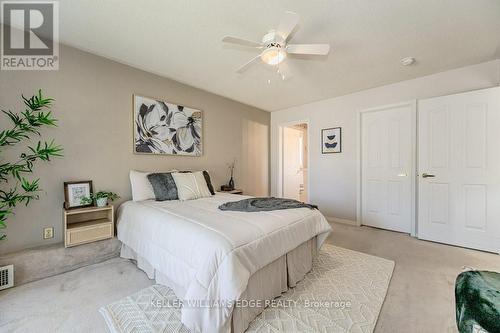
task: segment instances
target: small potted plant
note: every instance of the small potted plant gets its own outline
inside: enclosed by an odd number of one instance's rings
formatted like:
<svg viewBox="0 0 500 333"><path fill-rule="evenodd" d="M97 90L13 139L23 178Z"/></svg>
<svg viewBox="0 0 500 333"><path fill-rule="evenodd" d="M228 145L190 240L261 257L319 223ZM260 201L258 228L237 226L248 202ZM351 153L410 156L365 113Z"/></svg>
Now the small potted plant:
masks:
<svg viewBox="0 0 500 333"><path fill-rule="evenodd" d="M100 192L90 194L90 197L86 197L81 200L82 204L91 204L94 200L96 203L97 207L104 207L108 204L108 200L113 201L120 198L116 193L112 192L102 191L98 191Z"/></svg>

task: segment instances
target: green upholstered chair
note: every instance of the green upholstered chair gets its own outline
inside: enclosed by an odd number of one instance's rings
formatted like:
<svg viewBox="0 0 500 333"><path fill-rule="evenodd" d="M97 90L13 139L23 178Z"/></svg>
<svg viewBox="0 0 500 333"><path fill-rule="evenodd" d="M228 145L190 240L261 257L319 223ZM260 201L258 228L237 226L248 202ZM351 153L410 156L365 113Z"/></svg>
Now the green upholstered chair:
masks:
<svg viewBox="0 0 500 333"><path fill-rule="evenodd" d="M487 271L466 271L457 276L455 287L456 313L456 318L458 329L460 333L477 333L481 332L496 333L500 333L500 273Z"/></svg>

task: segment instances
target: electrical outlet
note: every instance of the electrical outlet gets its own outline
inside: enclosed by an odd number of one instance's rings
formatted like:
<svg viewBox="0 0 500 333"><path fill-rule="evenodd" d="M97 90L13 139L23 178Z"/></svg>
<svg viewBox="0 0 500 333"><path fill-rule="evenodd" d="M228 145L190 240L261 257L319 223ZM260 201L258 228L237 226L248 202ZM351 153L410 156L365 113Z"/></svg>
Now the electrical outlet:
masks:
<svg viewBox="0 0 500 333"><path fill-rule="evenodd" d="M50 239L54 237L54 228L52 227L48 227L43 229L43 239Z"/></svg>

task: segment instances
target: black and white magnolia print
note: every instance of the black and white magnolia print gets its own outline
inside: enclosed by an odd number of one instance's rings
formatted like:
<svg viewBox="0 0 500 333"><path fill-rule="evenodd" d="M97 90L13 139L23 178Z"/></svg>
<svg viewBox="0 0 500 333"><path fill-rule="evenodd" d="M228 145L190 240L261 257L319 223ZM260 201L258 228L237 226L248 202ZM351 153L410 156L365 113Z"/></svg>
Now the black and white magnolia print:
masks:
<svg viewBox="0 0 500 333"><path fill-rule="evenodd" d="M134 128L135 148L135 152L140 153L163 154L183 155L198 156L202 156L202 111L157 100L135 95L134 98L134 116L135 124Z"/></svg>

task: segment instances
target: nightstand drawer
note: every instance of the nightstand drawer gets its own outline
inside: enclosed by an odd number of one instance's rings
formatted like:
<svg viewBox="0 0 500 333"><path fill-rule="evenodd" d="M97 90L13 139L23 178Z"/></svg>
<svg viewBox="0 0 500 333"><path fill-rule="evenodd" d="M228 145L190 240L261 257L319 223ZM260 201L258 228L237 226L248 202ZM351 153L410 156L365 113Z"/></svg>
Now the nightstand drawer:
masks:
<svg viewBox="0 0 500 333"><path fill-rule="evenodd" d="M100 224L86 227L76 228L71 228L66 230L66 238L67 242L66 246L71 246L86 243L109 238L112 238L114 232L113 223L101 223Z"/></svg>

